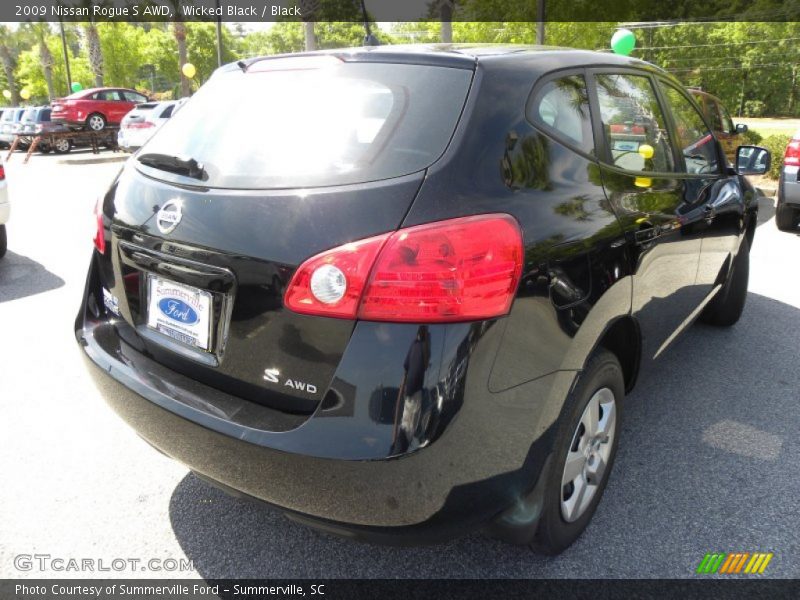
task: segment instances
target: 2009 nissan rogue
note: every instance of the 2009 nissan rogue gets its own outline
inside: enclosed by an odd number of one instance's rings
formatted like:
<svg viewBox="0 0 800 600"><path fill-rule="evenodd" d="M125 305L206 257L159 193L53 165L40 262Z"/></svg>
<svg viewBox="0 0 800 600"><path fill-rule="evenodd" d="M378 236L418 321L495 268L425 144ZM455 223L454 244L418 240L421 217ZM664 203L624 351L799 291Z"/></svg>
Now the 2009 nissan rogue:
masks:
<svg viewBox="0 0 800 600"><path fill-rule="evenodd" d="M674 78L646 63L605 53L520 47L413 46L368 48L252 59L223 67L127 164L97 205L95 248L74 331L107 402L149 443L219 486L271 503L296 520L336 533L379 541L432 542L479 530L553 554L567 548L587 526L601 498L615 458L626 391L696 317L723 327L737 322L745 303L757 208L754 189L727 162L695 102ZM765 149L742 146L740 153L765 153L750 173L769 165Z"/></svg>

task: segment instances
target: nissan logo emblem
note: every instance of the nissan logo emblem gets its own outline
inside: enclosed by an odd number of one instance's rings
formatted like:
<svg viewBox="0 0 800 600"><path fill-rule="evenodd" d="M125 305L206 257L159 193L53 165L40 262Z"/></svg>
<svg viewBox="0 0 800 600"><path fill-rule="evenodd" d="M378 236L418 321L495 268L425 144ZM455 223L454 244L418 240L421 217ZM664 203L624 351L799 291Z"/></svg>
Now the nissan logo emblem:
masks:
<svg viewBox="0 0 800 600"><path fill-rule="evenodd" d="M168 234L175 230L182 218L182 202L176 199L169 201L162 206L156 215L156 224L159 230L163 234Z"/></svg>

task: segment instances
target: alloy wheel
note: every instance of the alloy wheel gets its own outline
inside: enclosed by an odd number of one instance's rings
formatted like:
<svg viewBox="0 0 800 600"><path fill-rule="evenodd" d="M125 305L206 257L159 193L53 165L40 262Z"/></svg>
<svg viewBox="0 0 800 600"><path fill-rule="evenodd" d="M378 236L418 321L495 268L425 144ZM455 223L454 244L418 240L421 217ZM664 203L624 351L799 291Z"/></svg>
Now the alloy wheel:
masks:
<svg viewBox="0 0 800 600"><path fill-rule="evenodd" d="M616 402L613 392L608 388L602 388L595 393L588 403L575 430L567 456L562 477L561 498L561 511L563 519L568 522L574 522L585 513L605 477L614 439L616 423Z"/></svg>
<svg viewBox="0 0 800 600"><path fill-rule="evenodd" d="M94 131L100 131L104 129L105 125L104 119L98 115L94 115L89 118L89 127Z"/></svg>

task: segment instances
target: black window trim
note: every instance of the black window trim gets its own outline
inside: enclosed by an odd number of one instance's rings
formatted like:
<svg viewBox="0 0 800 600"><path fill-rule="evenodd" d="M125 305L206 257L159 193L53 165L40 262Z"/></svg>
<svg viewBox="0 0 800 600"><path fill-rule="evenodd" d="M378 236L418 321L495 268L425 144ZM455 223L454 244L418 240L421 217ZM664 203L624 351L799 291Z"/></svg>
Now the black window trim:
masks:
<svg viewBox="0 0 800 600"><path fill-rule="evenodd" d="M595 137L595 150L604 168L610 169L617 173L633 177L650 176L657 179L708 179L712 177L721 177L723 174L719 157L719 144L710 127L702 110L699 111L702 120L714 138L718 163L718 172L699 174L687 172L684 160L677 143L676 130L671 110L667 110L667 106L658 82L669 85L678 90L697 108L697 104L683 87L674 83L666 76L655 70L625 66L598 65L586 68L590 104L593 117ZM679 166L684 170L671 172L651 171L632 171L616 166L611 160L611 150L602 125L599 108L599 101L597 93L596 75L613 74L645 77L649 80L664 118L676 167Z"/></svg>
<svg viewBox="0 0 800 600"><path fill-rule="evenodd" d="M668 86L674 89L686 99L694 107L711 136L713 141L713 145L717 160L717 168L716 172L690 174L686 172L686 166L682 151L678 143L677 134L677 128L671 108L665 111L674 152L679 159L685 174L697 178L707 179L713 177L721 178L724 174L724 167L728 162L724 157L724 152L721 156L721 147L719 141L714 134L714 130L708 123L707 116L692 97L692 96L683 86L677 85L665 77L655 77L657 85L654 85L663 107L670 107L663 95L660 85Z"/></svg>
<svg viewBox="0 0 800 600"><path fill-rule="evenodd" d="M548 72L537 79L526 100L523 113L525 122L548 137L593 162L598 162L598 147L596 131L594 125L594 107L592 106L590 86L586 67L569 67ZM576 75L583 77L589 98L589 107L590 131L592 135L592 146L593 152L587 152L571 140L560 131L537 119L532 118L529 110L534 101L538 96L544 86L553 81Z"/></svg>

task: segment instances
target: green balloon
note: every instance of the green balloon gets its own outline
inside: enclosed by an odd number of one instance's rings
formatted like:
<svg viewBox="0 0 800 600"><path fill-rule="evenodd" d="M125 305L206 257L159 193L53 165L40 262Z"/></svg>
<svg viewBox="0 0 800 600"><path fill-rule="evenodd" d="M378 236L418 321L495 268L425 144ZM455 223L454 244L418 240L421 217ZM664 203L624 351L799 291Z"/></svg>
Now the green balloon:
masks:
<svg viewBox="0 0 800 600"><path fill-rule="evenodd" d="M618 29L613 35L611 41L611 47L614 52L620 55L627 56L635 49L636 39L634 33L627 29Z"/></svg>
<svg viewBox="0 0 800 600"><path fill-rule="evenodd" d="M73 93L77 93L83 89L82 84L79 82L73 82L71 85L71 90Z"/></svg>

